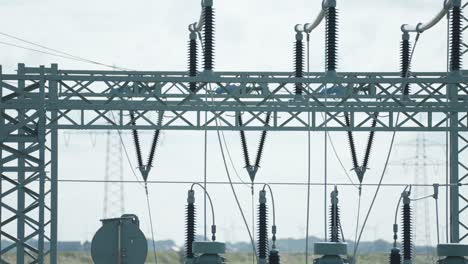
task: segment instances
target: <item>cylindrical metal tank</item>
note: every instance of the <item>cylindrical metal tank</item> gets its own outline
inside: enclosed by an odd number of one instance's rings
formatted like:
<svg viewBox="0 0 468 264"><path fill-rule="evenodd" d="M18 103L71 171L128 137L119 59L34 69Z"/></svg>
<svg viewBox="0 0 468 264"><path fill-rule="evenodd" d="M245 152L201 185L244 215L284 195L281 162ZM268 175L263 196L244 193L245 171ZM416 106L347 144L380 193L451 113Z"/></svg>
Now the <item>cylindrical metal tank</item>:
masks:
<svg viewBox="0 0 468 264"><path fill-rule="evenodd" d="M139 228L139 221L137 215L123 215L119 218L105 219L101 220L102 226L96 233L92 240L91 251L92 258L95 264L143 264L146 259L148 249L147 245L147 241L143 233Z"/></svg>

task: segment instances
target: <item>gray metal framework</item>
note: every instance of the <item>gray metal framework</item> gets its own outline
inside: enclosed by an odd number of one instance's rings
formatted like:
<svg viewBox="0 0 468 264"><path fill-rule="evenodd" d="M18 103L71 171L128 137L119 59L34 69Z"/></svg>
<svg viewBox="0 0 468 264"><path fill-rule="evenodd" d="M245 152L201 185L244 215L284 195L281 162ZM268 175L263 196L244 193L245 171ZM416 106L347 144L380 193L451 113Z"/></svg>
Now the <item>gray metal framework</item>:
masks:
<svg viewBox="0 0 468 264"><path fill-rule="evenodd" d="M38 68L41 77L35 80L33 86L29 86L29 81L22 79L17 79L14 86L7 84L6 80L1 79L4 74L0 74L1 89L0 93L2 109L0 111L0 124L2 137L0 148L0 170L1 176L0 187L1 191L0 200L0 214L1 224L0 241L7 240L8 244L1 244L1 250L0 255L9 252L16 252L17 263L43 263L47 255L52 259L56 260L57 222L57 129L48 129L46 102L57 89L57 83L48 83L45 79L45 67ZM34 93L39 106L15 110L2 108L12 95L15 98L24 102L29 100L29 95ZM27 69L21 64L18 69L18 76L27 75ZM51 117L56 116L52 110Z"/></svg>
<svg viewBox="0 0 468 264"><path fill-rule="evenodd" d="M196 77L190 77L184 72L92 71L61 70L54 64L49 67L28 67L19 63L17 72L13 74L0 73L0 240L8 241L8 245L0 243L0 255L9 252L16 252L17 263L43 263L48 256L52 264L57 263L57 248L58 156L57 133L59 129L127 130L133 128L148 130L158 129L169 130L255 130L288 131L408 131L449 132L450 141L450 241L456 243L468 241L468 201L466 186L468 182L468 72L441 72L411 73L410 78L401 78L399 73L339 73L335 76L321 73L309 73L303 78L294 78L292 73L278 72L217 72L213 74L203 73ZM325 87L337 87L346 92L338 96L321 93ZM295 83L304 83L306 87L302 96L298 97L293 92ZM412 83L412 95L408 97L402 96L401 87L407 83ZM136 113L136 126L132 126L127 113L132 110ZM189 88L189 81L198 83L199 90L193 94ZM265 126L264 115L271 112L273 118L269 125ZM350 127L346 125L343 116L349 112L351 119ZM162 123L158 124L158 115L161 110L165 114ZM376 128L372 128L375 112L379 112ZM239 125L235 116L243 114L243 126ZM233 83L240 88L236 90L229 89ZM311 113L311 123L307 121Z"/></svg>
<svg viewBox="0 0 468 264"><path fill-rule="evenodd" d="M301 79L291 77L291 73L269 72L252 72L238 73L220 72L213 75L190 78L183 72L60 71L57 66L33 68L19 64L17 74L0 74L2 100L0 105L2 128L0 132L2 186L1 199L2 239L10 240L13 244L3 249L1 253L17 249L19 264L23 252L39 262L48 254L54 259L56 255L57 219L57 130L62 129L132 129L128 115L129 110L135 110L138 129L191 130L237 130L241 128L236 121L235 115L244 114L243 130L301 131L348 131L370 131L375 111L380 113L375 131L446 131L450 132L451 159L451 238L454 243L467 238L467 225L460 219L467 219L468 200L457 184L468 181L466 159L459 158L468 153L468 139L464 133L468 131L468 79L463 72L458 74L436 73L413 73L410 79L400 78L398 73L339 73L337 77L324 77L322 73L312 73ZM321 94L322 88L332 86L343 87L347 93L339 96ZM295 82L307 83L304 96L298 97L292 93ZM414 93L410 98L402 97L400 87L407 82L411 82ZM201 83L198 93L191 93L188 87L189 82ZM269 111L276 118L265 128L264 116ZM345 125L343 113L351 113L351 127ZM159 127L157 120L159 111L164 111L165 118ZM230 84L239 85L239 92L226 89ZM312 121L308 125L307 112L312 114ZM209 118L203 119L206 111Z"/></svg>
<svg viewBox="0 0 468 264"><path fill-rule="evenodd" d="M468 110L467 100L468 78L461 75L448 75L444 73L416 73L408 80L399 77L399 73L343 73L336 77L323 77L323 73L312 73L304 79L293 78L291 73L219 73L211 77L189 77L183 72L126 72L104 71L59 71L52 73L52 67L44 69L45 73L41 74L39 68L24 68L26 72L23 76L19 74L2 74L2 80L17 83L19 79L25 80L28 91L24 100L18 97L17 84L5 83L5 93L10 90L2 104L2 109L36 109L43 106L48 110L46 129L132 129L127 111L133 110L137 112L137 129L192 130L240 130L233 114L242 112L244 116L244 130L259 130L264 129L263 113L272 112L275 121L266 129L278 131L303 131L309 129L316 131L344 131L348 130L369 131L375 111L381 113L375 129L379 131L446 131L446 122L452 113L459 113L457 130L468 131L468 124L466 114ZM325 87L336 86L345 88L350 93L340 96L324 95L320 91ZM412 82L414 93L410 98L402 98L400 89L402 82ZM292 91L292 85L297 82L307 83L306 95L298 98ZM47 100L41 102L37 89L40 79L44 79ZM157 118L148 116L153 111L164 111L166 117L161 125L157 125ZM186 84L192 81L201 83L199 93L191 93ZM447 93L448 85L458 86L456 101L449 98L456 93ZM347 127L341 117L343 113L351 113L351 126ZM7 123L6 129L0 134L0 139L5 138L14 127ZM233 92L226 88L230 84L239 84L240 92ZM52 94L47 85L57 85L58 89L56 93ZM309 110L312 114L312 122L309 127L306 116ZM50 117L53 110L57 112L57 118ZM208 112L208 119L204 120L204 111ZM421 115L424 122L418 120ZM321 117L326 114L326 121Z"/></svg>

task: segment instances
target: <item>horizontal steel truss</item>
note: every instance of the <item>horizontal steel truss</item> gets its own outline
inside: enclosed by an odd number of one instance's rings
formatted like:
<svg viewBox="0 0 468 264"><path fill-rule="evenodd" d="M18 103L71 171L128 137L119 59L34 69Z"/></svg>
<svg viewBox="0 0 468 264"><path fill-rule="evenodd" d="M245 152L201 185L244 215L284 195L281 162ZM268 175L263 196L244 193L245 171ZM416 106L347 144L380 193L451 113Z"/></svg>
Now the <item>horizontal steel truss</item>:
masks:
<svg viewBox="0 0 468 264"><path fill-rule="evenodd" d="M52 75L52 66L41 75L39 68L26 68L26 74L2 75L3 100L0 109L26 109L42 107L36 88L41 80L46 83L46 96L45 107L48 111L47 128L68 129L132 129L128 115L130 110L135 110L138 129L190 130L241 130L235 115L240 113L244 115L243 130L303 131L310 129L316 131L343 131L347 130L364 131L371 130L375 112L379 112L375 131L446 131L449 112L459 112L458 131L468 131L468 78L461 74L433 73L413 73L410 79L400 78L398 73L340 73L335 77L327 77L322 73L312 73L301 79L291 77L291 73L258 72L233 73L223 72L192 78L181 72L125 72L103 71L58 71ZM410 98L401 96L401 86L406 83L411 83L412 94ZM13 119L7 117L6 130L0 135L0 139L17 126ZM304 95L296 96L293 92L295 83L304 83ZM20 80L26 81L24 98L20 98L17 85ZM324 88L338 87L342 94L334 95L324 93ZM269 112L275 117L269 126L265 127L264 115ZM157 124L156 111L165 111L162 125ZM188 82L197 82L199 91L192 93L188 87ZM56 94L51 94L47 87L52 84L59 86ZM350 127L346 126L343 116L349 112L351 119ZM58 112L57 118L52 119L49 113L53 110ZM456 93L446 87L456 83ZM311 113L311 123L308 123L307 113ZM237 85L238 89L232 90L230 85ZM457 100L449 100L456 94Z"/></svg>

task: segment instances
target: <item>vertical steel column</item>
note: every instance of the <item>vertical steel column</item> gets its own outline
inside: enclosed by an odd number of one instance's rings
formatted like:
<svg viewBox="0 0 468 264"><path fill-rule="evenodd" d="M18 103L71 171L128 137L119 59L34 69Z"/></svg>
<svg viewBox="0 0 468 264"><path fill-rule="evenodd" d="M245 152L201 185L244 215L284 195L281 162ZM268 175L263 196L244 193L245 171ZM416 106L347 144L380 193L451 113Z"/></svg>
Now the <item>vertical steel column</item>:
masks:
<svg viewBox="0 0 468 264"><path fill-rule="evenodd" d="M18 186L17 193L17 237L16 235L18 241L17 244L16 254L17 258L17 264L25 264L25 249L24 245L25 241L25 194L24 190L25 180L25 160L24 155L20 155L25 153L25 142L21 140L18 143L18 151L19 153L17 161L18 162L17 167L18 170L17 175ZM24 64L18 64L18 71L17 71L19 79L18 82L18 93L19 91L18 99L23 99L24 101L25 95L25 78L25 68ZM17 119L21 124L25 119L25 109L17 109L18 115ZM25 135L23 127L18 129L18 134L20 137Z"/></svg>
<svg viewBox="0 0 468 264"><path fill-rule="evenodd" d="M459 183L468 183L468 161L466 160L468 153L468 133L464 132L464 133L459 132L459 140L461 139L458 152L459 160ZM459 193L459 197L458 201L462 203L458 206L460 207L458 214L459 218L459 228L462 227L462 228L459 232L459 242L467 243L468 237L468 196L463 193ZM461 49L462 61L467 53L467 43L463 39L464 34L468 29L462 26L461 35L462 51ZM463 0L461 5L462 7L462 13L467 9L468 3L466 0ZM468 20L462 15L462 21L465 22ZM463 113L464 117L468 119L468 113ZM459 116L459 120L460 119L464 118ZM466 93L462 94L466 96ZM463 189L466 190L466 187Z"/></svg>
<svg viewBox="0 0 468 264"><path fill-rule="evenodd" d="M460 235L459 228L459 189L458 185L459 181L459 153L458 149L459 145L458 116L458 112L450 112L449 122L450 122L449 132L450 158L449 162L450 170L450 176L449 180L450 186L450 192L449 196L450 200L449 207L450 205L450 243L458 243ZM450 104L456 104L458 91L458 84L448 84L447 87L449 96L449 100ZM450 76L453 77L458 73L452 72L451 71Z"/></svg>
<svg viewBox="0 0 468 264"><path fill-rule="evenodd" d="M46 143L46 107L45 109L46 71L43 66L38 70L32 70L34 76L29 77L34 81L27 87L28 71L32 71L22 64L18 64L18 80L16 89L12 87L3 90L1 99L3 104L11 99L17 100L18 107L7 110L2 110L2 141L0 145L1 153L1 204L1 236L8 242L1 250L1 255L10 252L16 255L16 263L44 263L45 257L49 252L46 242L50 237L46 233L46 229L49 225L48 217L49 207L46 198L49 193L46 189L47 180L46 167L48 163L46 159L47 148Z"/></svg>
<svg viewBox="0 0 468 264"><path fill-rule="evenodd" d="M53 109L49 110L52 122L50 125L52 126L50 133L51 143L50 142L51 162L50 174L51 182L51 223L50 230L51 234L50 239L50 264L57 264L57 249L58 231L57 227L58 219L57 221L58 205L58 133L57 128L53 127L57 124L57 119L58 115L57 110ZM56 79L58 72L58 68L57 64L52 64L51 69L49 81L49 101L55 102L58 98L58 83Z"/></svg>
<svg viewBox="0 0 468 264"><path fill-rule="evenodd" d="M46 206L45 202L46 196L45 188L46 172L46 158L45 154L46 150L46 117L45 94L45 70L44 66L40 66L40 74L41 76L39 82L39 96L41 104L40 108L36 110L40 113L39 114L37 126L37 131L39 151L39 162L38 166L39 180L39 194L38 201L39 205L38 238L38 253L37 262L41 264L44 263L45 241L45 211Z"/></svg>
<svg viewBox="0 0 468 264"><path fill-rule="evenodd" d="M458 187L459 179L459 157L458 148L459 144L458 117L458 113L453 111L450 115L450 179L450 234L450 239L451 243L458 243L460 235L459 228L459 185ZM453 91L457 89L457 85L449 85L449 89ZM455 102L456 98L451 97L451 102Z"/></svg>
<svg viewBox="0 0 468 264"><path fill-rule="evenodd" d="M459 200L459 187L458 185L460 180L459 173L459 135L458 112L456 111L450 112L450 185L450 239L451 243L460 243L460 219L459 215L460 211ZM450 24L451 28L450 36L450 71L449 75L455 82L447 85L450 104L456 107L458 99L458 77L460 76L461 64L461 28L461 0L456 0L453 4Z"/></svg>
<svg viewBox="0 0 468 264"><path fill-rule="evenodd" d="M2 200L3 194L3 187L2 189L3 183L3 164L2 160L3 158L2 153L2 149L0 146L0 264L2 261L2 253L1 249L3 248L2 241L2 227L1 223L3 222L3 216L2 211L3 213L3 205L2 207L3 198ZM2 67L0 64L0 103L2 102L3 94L3 87L1 84L3 78L2 73ZM3 116L4 112L4 110L0 109L0 127L5 127L5 121Z"/></svg>

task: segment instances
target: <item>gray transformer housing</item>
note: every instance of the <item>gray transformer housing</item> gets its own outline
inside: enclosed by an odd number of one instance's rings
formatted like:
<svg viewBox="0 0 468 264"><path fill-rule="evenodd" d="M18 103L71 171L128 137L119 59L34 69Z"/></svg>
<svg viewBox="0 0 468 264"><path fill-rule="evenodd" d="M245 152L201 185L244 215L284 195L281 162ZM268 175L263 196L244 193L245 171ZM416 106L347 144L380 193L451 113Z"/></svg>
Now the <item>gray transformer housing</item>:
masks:
<svg viewBox="0 0 468 264"><path fill-rule="evenodd" d="M143 264L146 259L148 248L147 241L143 233L139 228L139 221L137 216L126 214L119 218L105 219L101 220L102 226L96 233L93 238L91 248L91 252L92 258L95 264L111 264L122 263Z"/></svg>
<svg viewBox="0 0 468 264"><path fill-rule="evenodd" d="M323 256L314 260L314 264L342 264L349 263L341 257L347 255L347 243L333 242L322 242L314 244L314 254Z"/></svg>
<svg viewBox="0 0 468 264"><path fill-rule="evenodd" d="M193 252L198 255L195 259L195 264L222 264L226 263L224 258L221 255L225 253L225 244L218 242L193 242Z"/></svg>
<svg viewBox="0 0 468 264"><path fill-rule="evenodd" d="M437 252L439 257L446 257L438 262L441 264L468 264L468 259L464 258L468 255L468 245L456 244L439 244L437 247Z"/></svg>

